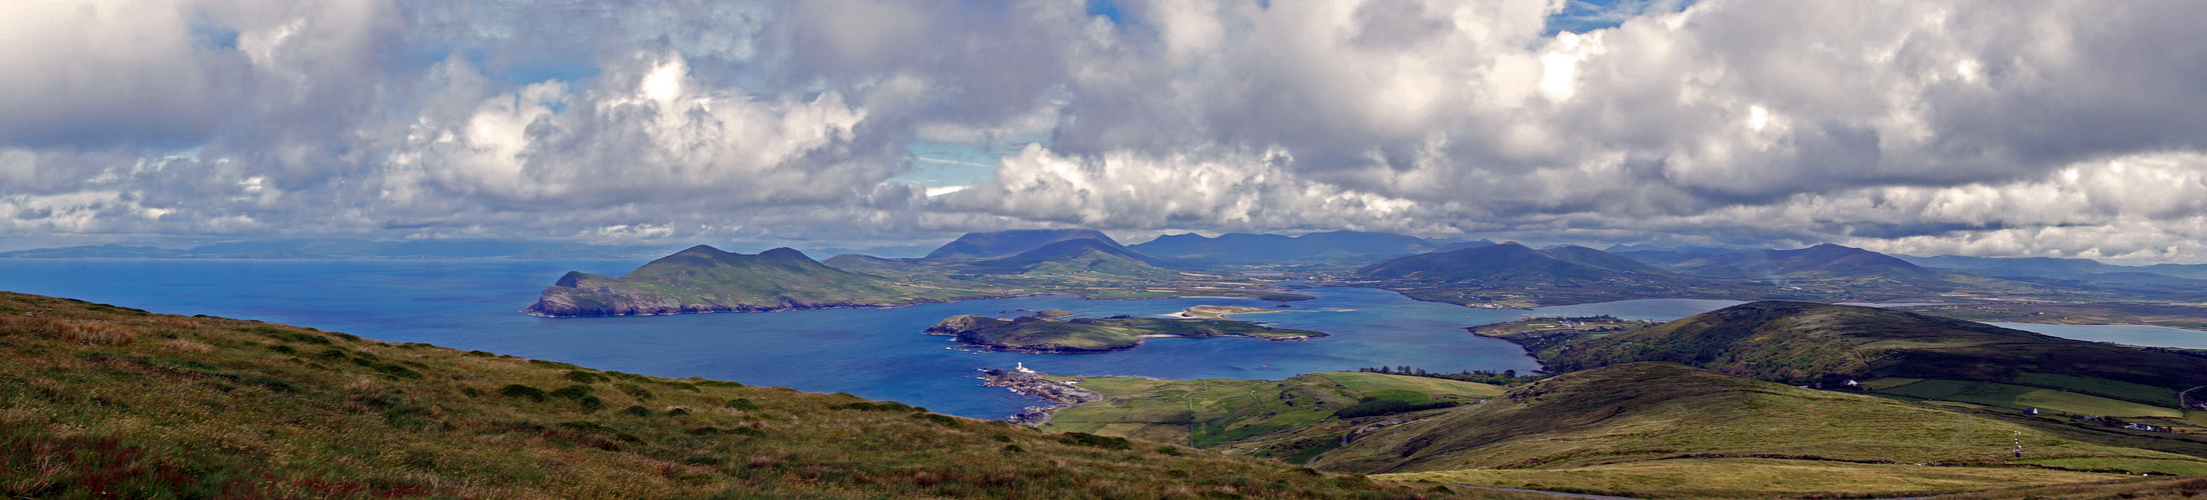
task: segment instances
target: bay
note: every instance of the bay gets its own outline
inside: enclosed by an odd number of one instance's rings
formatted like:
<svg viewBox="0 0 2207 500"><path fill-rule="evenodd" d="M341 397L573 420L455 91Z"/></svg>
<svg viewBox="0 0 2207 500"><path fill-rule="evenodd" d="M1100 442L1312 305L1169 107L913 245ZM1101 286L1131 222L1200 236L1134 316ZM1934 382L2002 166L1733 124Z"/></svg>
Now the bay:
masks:
<svg viewBox="0 0 2207 500"><path fill-rule="evenodd" d="M1534 371L1539 365L1511 343L1468 335L1462 327L1519 318L1527 311L1493 311L1411 300L1393 292L1355 288L1305 289L1319 299L1296 302L1276 313L1241 317L1278 326L1323 331L1331 336L1304 342L1270 342L1243 338L1191 339L1158 338L1134 350L1096 354L1034 354L960 349L947 337L921 333L935 322L958 313L1010 317L1014 310L1062 309L1092 316L1169 314L1193 305L1233 305L1274 308L1275 302L1228 297L1110 301L1064 296L1038 296L881 309L852 309L612 318L541 318L521 313L542 288L569 270L618 275L643 264L637 261L448 260L0 259L0 289L93 301L174 314L201 314L308 326L392 342L418 342L660 376L710 378L899 401L962 417L1001 418L1037 401L975 383L976 369L1026 366L1049 373L1140 376L1170 379L1223 378L1279 379L1301 373L1379 366L1411 366L1434 371Z"/></svg>

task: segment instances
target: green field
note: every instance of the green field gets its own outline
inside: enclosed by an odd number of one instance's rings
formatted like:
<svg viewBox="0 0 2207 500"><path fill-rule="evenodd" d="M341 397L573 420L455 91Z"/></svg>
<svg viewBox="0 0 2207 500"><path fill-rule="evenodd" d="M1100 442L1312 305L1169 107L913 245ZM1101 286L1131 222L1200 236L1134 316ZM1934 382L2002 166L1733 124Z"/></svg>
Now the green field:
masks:
<svg viewBox="0 0 2207 500"><path fill-rule="evenodd" d="M2012 486L2072 483L2124 479L2122 474L2091 473L2029 468L1961 467L1929 467L1913 465L1871 464L1800 460L1725 458L1721 459L1676 459L1552 469L1482 469L1376 475L1385 479L1528 489L1560 488L1642 498L1760 498L1823 495L1836 497L1885 496L1897 497L1933 494L1939 492Z"/></svg>
<svg viewBox="0 0 2207 500"><path fill-rule="evenodd" d="M2026 408L2033 407L2076 414L2104 416L2182 418L2182 412L2173 408L2165 408L2101 397L2042 388L2004 384L1987 383L1944 399L2015 408Z"/></svg>
<svg viewBox="0 0 2207 500"><path fill-rule="evenodd" d="M1357 372L1310 373L1281 381L1222 379L1170 381L1125 377L1056 377L1104 394L1108 399L1063 410L1051 422L1050 429L1133 437L1205 447L1335 420L1334 411L1357 406L1364 397L1386 391L1410 391L1435 401L1470 402L1500 394L1501 386L1432 378Z"/></svg>
<svg viewBox="0 0 2207 500"><path fill-rule="evenodd" d="M2104 396L2131 401L2159 405L2174 405L2177 398L2176 391L2163 388L2121 382L2097 378L2037 373L2024 373L2017 376L2012 382L2025 385L2047 386L2080 393Z"/></svg>
<svg viewBox="0 0 2207 500"><path fill-rule="evenodd" d="M1950 396L1960 393L1981 383L1973 381L1945 380L1931 379L1880 390L1879 392L1926 399L1946 399Z"/></svg>
<svg viewBox="0 0 2207 500"><path fill-rule="evenodd" d="M2174 409L2078 393L2035 387L1996 383L1933 379L1881 389L1879 393L1919 398L1979 404L2017 409L2034 408L2083 415L2136 417L2183 418L2182 412Z"/></svg>

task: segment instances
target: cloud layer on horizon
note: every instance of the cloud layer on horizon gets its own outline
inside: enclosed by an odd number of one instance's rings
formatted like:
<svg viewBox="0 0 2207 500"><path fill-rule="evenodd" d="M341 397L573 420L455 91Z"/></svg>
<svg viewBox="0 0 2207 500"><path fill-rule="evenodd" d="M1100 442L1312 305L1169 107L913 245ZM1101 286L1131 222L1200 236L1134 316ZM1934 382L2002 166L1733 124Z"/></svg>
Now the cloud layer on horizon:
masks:
<svg viewBox="0 0 2207 500"><path fill-rule="evenodd" d="M2187 34L2207 5L2184 2L1981 1L1893 2L1635 2L1615 26L1573 34L1558 14L1600 18L1558 1L1119 1L1116 21L1077 1L819 0L755 3L642 0L615 4L389 0L36 0L0 7L0 147L0 235L23 238L485 237L630 242L682 240L891 241L1014 227L1094 227L1126 233L1353 229L1556 241L1778 246L1833 242L1899 253L2092 257L2124 262L2207 262L2207 44ZM957 191L887 181L915 169L912 143L1011 149L991 178Z"/></svg>

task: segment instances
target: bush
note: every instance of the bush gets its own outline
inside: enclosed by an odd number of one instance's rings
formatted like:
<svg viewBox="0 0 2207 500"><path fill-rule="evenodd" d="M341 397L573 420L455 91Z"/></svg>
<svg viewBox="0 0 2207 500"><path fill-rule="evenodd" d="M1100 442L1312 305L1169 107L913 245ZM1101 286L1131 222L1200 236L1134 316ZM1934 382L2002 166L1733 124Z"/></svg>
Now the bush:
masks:
<svg viewBox="0 0 2207 500"><path fill-rule="evenodd" d="M400 365L385 363L371 365L371 368L386 375L398 378L422 378L421 374L405 367Z"/></svg>
<svg viewBox="0 0 2207 500"><path fill-rule="evenodd" d="M602 400L594 396L585 396L576 401L584 410L595 411L602 409L606 406Z"/></svg>
<svg viewBox="0 0 2207 500"><path fill-rule="evenodd" d="M747 398L737 398L728 402L724 405L729 408L745 411L755 411L760 409L760 406Z"/></svg>
<svg viewBox="0 0 2207 500"><path fill-rule="evenodd" d="M586 384L591 384L607 380L607 377L593 373L582 371L569 371L565 373L565 378L569 380Z"/></svg>
<svg viewBox="0 0 2207 500"><path fill-rule="evenodd" d="M546 400L547 394L542 390L532 387L520 384L511 384L502 388L499 393L509 397L526 398L539 402Z"/></svg>
<svg viewBox="0 0 2207 500"><path fill-rule="evenodd" d="M830 409L859 410L857 411L917 411L917 408L897 402L883 401L885 402L858 402L841 405L830 406Z"/></svg>
<svg viewBox="0 0 2207 500"><path fill-rule="evenodd" d="M579 399L591 395L593 391L592 387L584 385L571 385L551 392L550 395L571 399Z"/></svg>
<svg viewBox="0 0 2207 500"><path fill-rule="evenodd" d="M1079 432L1069 432L1061 435L1060 439L1070 444L1090 446L1113 449L1130 449L1132 445L1130 441L1124 438L1103 436Z"/></svg>
<svg viewBox="0 0 2207 500"><path fill-rule="evenodd" d="M635 416L643 417L652 415L652 413L649 409L639 405L633 405L623 410L624 413Z"/></svg>

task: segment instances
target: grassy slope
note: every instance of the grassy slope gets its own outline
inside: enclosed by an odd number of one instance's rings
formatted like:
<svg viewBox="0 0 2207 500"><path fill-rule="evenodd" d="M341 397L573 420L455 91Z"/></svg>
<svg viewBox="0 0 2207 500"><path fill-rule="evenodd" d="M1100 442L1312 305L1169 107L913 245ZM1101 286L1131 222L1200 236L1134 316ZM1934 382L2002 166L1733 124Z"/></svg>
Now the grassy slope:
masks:
<svg viewBox="0 0 2207 500"><path fill-rule="evenodd" d="M1268 436L1260 442L1227 444L1233 441L1334 421L1333 412L1357 405L1363 397L1384 391L1409 391L1439 401L1467 402L1501 393L1501 387L1461 381L1371 373L1331 372L1306 374L1279 381L1220 379L1173 381L1123 377L1084 378L1080 385L1105 395L1106 401L1084 404L1061 412L1052 420L1053 428L1142 438L1207 447L1222 445L1230 452L1285 459L1296 464L1307 457L1290 458L1311 448L1295 435ZM1310 436L1320 441L1331 440L1320 432Z"/></svg>
<svg viewBox="0 0 2207 500"><path fill-rule="evenodd" d="M1563 375L1514 389L1492 402L1453 410L1441 416L1376 431L1320 458L1317 466L1331 470L1404 473L1403 479L1434 478L1516 487L1532 483L1629 492L1636 495L1728 496L1744 492L1686 492L1696 485L1752 483L1753 477L1802 467L1801 477L1855 470L1893 481L1889 487L1862 489L1810 480L1792 485L1824 492L1904 492L2091 479L2071 472L2030 468L2035 464L2207 475L2207 458L2077 440L2067 435L2007 421L1878 398L1797 388L1665 363L1636 363ZM1925 463L2008 465L1991 472L1918 467ZM2021 432L2026 457L2013 461L2007 454L2015 432ZM1788 458L1753 467L1716 458ZM1683 480L1692 483L1668 490L1661 482ZM1612 487L1640 483L1639 489Z"/></svg>
<svg viewBox="0 0 2207 500"><path fill-rule="evenodd" d="M2092 393L2112 383L2180 389L2207 384L2207 359L2064 339L1965 321L1875 308L1795 302L1765 301L1731 307L1640 330L1581 340L1537 353L1553 370L1564 371L1638 361L1672 361L1768 380L1797 383L1838 378L1872 379L1889 377L2003 381L2037 380L2065 390ZM2055 378L2029 378L2034 374L2063 376ZM2174 401L2139 401L2173 406ZM2100 394L2120 398L2125 394Z"/></svg>
<svg viewBox="0 0 2207 500"><path fill-rule="evenodd" d="M940 415L852 397L703 380L648 377L416 344L392 344L310 329L242 320L162 315L61 299L0 292L0 491L11 497L169 496L307 498L436 497L516 498L711 497L915 498L948 496L1154 498L1219 492L1291 498L1408 497L1400 487L1167 445L1056 433Z"/></svg>

